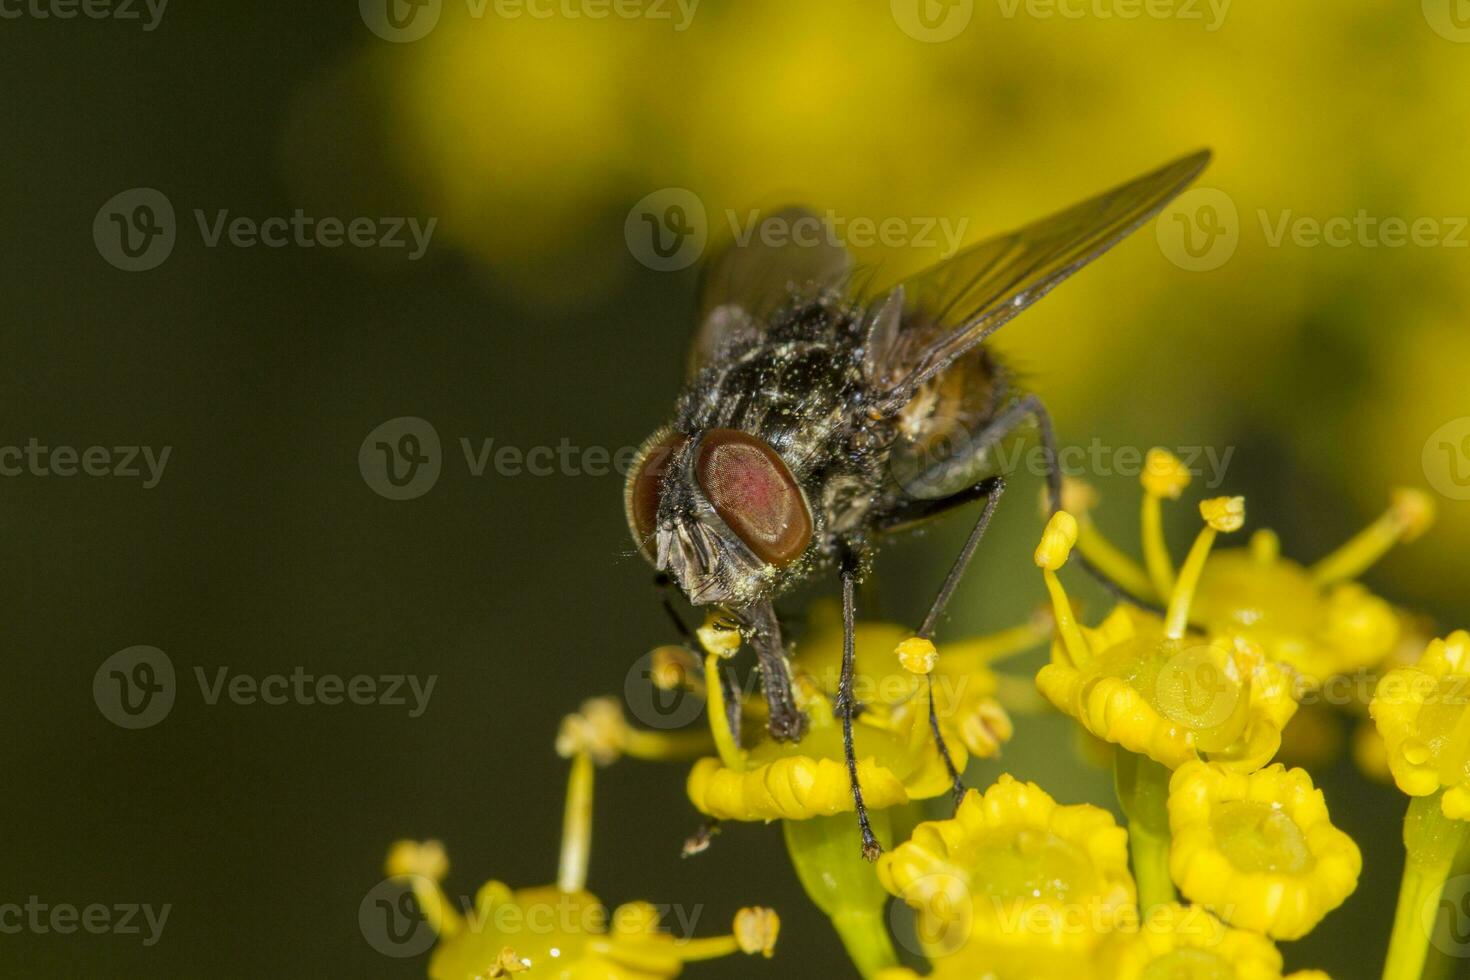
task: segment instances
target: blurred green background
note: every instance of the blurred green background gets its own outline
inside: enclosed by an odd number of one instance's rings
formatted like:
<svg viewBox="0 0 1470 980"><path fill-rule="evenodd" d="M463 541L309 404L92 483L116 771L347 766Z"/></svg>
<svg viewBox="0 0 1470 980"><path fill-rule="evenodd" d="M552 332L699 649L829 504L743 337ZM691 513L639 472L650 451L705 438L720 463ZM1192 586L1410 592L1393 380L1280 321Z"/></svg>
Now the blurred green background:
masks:
<svg viewBox="0 0 1470 980"><path fill-rule="evenodd" d="M1180 261L1167 233L1210 215L1167 215L1005 330L1001 343L1051 403L1064 443L1234 447L1223 490L1248 495L1252 523L1279 529L1288 555L1312 560L1370 520L1396 483L1441 488L1440 524L1373 570L1370 586L1449 625L1469 624L1464 574L1470 519L1453 457L1424 451L1437 429L1468 415L1470 43L1453 1L1179 5L1174 16L1123 18L1108 0L1090 0L1078 18L993 0L929 8L946 39L919 39L912 5L703 0L683 31L679 19L470 16L463 0L445 0L425 37L392 43L370 31L371 4L262 2L205 7L174 0L151 32L134 20L21 16L0 21L5 235L0 238L0 445L172 446L162 481L25 475L0 479L7 671L0 902L172 904L163 936L0 935L0 973L12 976L421 976L425 959L389 959L366 942L357 918L392 839L437 836L449 847L455 896L492 877L525 886L553 880L565 767L551 749L558 718L590 694L619 693L636 658L670 636L624 530L619 476L470 474L458 440L522 447L635 445L670 410L692 321L696 271L656 272L639 263L623 232L634 203L666 187L692 190L717 226L724 212L798 199L849 217L950 217L973 239L1037 216L1206 144L1218 155L1204 179L1237 213L1216 209L1230 257ZM777 828L732 827L698 860L680 861L677 848L696 822L677 769L624 762L600 774L590 887L603 898L703 905L702 932L719 931L741 904L774 904L786 920L777 961L710 963L691 977L847 975L840 948L787 869ZM1366 867L1358 894L1285 957L1345 979L1377 975L1399 870L1402 797L1340 763L1320 776L1337 822L1361 843ZM389 249L206 246L192 213L289 217L298 207L310 216L437 218L433 242L421 262ZM944 627L952 635L1015 623L1043 597L1029 556L1039 531L1033 479L1019 485ZM249 674L437 674L430 707L205 704L193 668ZM110 654L138 643L162 648L180 674L177 704L158 726L125 732L92 699L92 675ZM403 415L428 419L443 442L443 470L434 489L409 502L375 495L358 471L358 446L378 424ZM106 262L92 233L103 202L137 186L159 189L177 212L177 245L158 268L130 274ZM1108 778L1076 757L1068 724L1024 717L1003 762L1065 802L1111 800ZM916 618L967 528L962 516L885 551L878 586L886 616ZM1271 241L1279 222L1358 215L1434 220L1441 244L1390 246L1358 233L1343 247ZM1136 481L1092 473L1104 496L1099 522L1124 543L1136 541ZM933 260L935 250L864 248L859 258L898 272ZM1176 545L1194 522L1180 506Z"/></svg>

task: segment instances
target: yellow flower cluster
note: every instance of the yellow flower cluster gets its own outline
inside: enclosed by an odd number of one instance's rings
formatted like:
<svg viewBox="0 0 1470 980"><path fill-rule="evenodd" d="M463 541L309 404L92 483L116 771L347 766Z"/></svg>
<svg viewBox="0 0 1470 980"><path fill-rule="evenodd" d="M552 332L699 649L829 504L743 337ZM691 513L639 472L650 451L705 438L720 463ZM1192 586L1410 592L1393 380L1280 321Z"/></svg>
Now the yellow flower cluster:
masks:
<svg viewBox="0 0 1470 980"><path fill-rule="evenodd" d="M1320 683L1330 676L1378 665L1392 654L1401 632L1400 615L1386 602L1352 580L1397 543L1415 540L1431 526L1436 514L1431 496L1417 489L1396 489L1384 514L1331 554L1309 568L1281 555L1278 537L1266 528L1254 533L1247 548L1222 549L1210 555L1200 570L1189 619L1211 635L1245 639L1259 646L1273 662L1290 666L1308 682ZM1190 481L1189 471L1169 452L1156 448L1148 454L1143 476L1143 568L1106 540L1089 520L1087 509L1096 496L1086 487L1072 487L1067 499L1079 505L1078 551L1140 597L1163 603L1170 600L1176 578L1163 533L1162 501L1179 497Z"/></svg>
<svg viewBox="0 0 1470 980"><path fill-rule="evenodd" d="M1386 745L1388 766L1398 787L1409 796L1429 796L1443 789L1441 808L1449 819L1470 820L1470 633L1458 631L1443 639L1433 640L1417 663L1390 671L1379 681L1370 711Z"/></svg>
<svg viewBox="0 0 1470 980"><path fill-rule="evenodd" d="M864 709L854 722L855 759L866 806L875 811L945 794L954 784L929 724L931 701L954 766L962 772L970 755L994 756L1013 731L1011 720L995 696L999 682L988 665L999 658L1043 642L1049 623L1038 620L994 636L937 646L892 623L859 623L855 640L854 699ZM696 808L711 818L747 821L800 820L854 811L840 718L834 710L841 665L842 629L831 607L819 607L793 662L798 701L811 720L807 735L798 743L776 741L765 733L748 747L735 745L718 685L706 685L707 713L720 755L698 760L687 779L687 794ZM734 650L709 650L705 675L713 677L720 659Z"/></svg>
<svg viewBox="0 0 1470 980"><path fill-rule="evenodd" d="M1058 512L1050 522L1035 556L1051 593L1059 631L1050 662L1037 675L1037 687L1060 710L1077 719L1092 735L1149 757L1171 769L1202 756L1248 772L1270 761L1280 744L1281 732L1297 707L1289 674L1246 637L1210 637L1188 629L1193 593L1215 535L1238 527L1243 515L1241 498L1220 498L1201 505L1207 523L1170 594L1168 616L1163 619L1130 606L1120 606L1095 630L1078 624L1056 570L1065 563L1079 537L1078 522L1066 511Z"/></svg>
<svg viewBox="0 0 1470 980"><path fill-rule="evenodd" d="M1282 980L1282 958L1271 941L1259 932L1228 926L1201 906L1162 904L1141 916L1127 865L1126 833L1107 812L1089 805L1060 805L1037 786L1004 776L986 792L971 791L953 819L920 824L910 840L879 860L878 874L886 889L916 911L918 936L937 980L1033 980L1037 977L1067 977L1073 980L1146 980L1165 976L1182 980ZM879 973L880 980L911 980L918 975L903 968ZM1230 776L1218 767L1197 763L1194 767ZM1292 974L1290 980L1310 980L1321 973Z"/></svg>

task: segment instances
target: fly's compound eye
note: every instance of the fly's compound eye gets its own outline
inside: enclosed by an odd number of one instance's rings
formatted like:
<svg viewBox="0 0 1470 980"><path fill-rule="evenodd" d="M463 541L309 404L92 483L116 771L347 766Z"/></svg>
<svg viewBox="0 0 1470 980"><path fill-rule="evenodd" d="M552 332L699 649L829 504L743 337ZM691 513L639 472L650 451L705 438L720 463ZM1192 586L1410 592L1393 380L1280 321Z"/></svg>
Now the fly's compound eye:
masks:
<svg viewBox="0 0 1470 980"><path fill-rule="evenodd" d="M654 535L662 485L670 459L687 441L687 437L677 433L659 433L653 437L641 448L625 488L625 507L628 524L636 545L651 562L655 557Z"/></svg>
<svg viewBox="0 0 1470 980"><path fill-rule="evenodd" d="M694 469L697 484L720 518L761 561L782 566L800 557L812 539L813 519L798 485L782 459L764 442L739 430L717 429L706 432L700 443Z"/></svg>

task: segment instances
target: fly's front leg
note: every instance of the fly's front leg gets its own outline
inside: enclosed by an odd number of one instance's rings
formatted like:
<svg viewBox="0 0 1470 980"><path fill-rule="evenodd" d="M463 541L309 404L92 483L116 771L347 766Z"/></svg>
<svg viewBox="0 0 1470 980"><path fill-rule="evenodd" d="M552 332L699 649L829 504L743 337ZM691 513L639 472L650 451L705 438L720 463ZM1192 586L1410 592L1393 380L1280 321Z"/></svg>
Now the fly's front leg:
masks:
<svg viewBox="0 0 1470 980"><path fill-rule="evenodd" d="M855 655L855 591L858 568L856 560L850 551L844 551L841 570L843 625L843 648L842 665L836 707L842 719L844 754L854 806L859 824L862 856L869 862L876 861L882 852L882 847L872 830L859 779L852 728L855 709L853 690Z"/></svg>
<svg viewBox="0 0 1470 980"><path fill-rule="evenodd" d="M796 703L792 686L791 671L780 629L780 625L772 604L767 600L734 612L755 652L761 673L762 687L770 712L769 731L777 741L800 741L807 731L808 718Z"/></svg>

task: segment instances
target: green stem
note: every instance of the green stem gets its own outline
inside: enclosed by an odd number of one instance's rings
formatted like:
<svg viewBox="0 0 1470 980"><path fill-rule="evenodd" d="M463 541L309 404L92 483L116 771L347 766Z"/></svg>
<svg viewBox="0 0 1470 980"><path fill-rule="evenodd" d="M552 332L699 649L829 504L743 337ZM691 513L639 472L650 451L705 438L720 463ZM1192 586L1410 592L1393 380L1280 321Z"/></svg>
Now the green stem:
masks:
<svg viewBox="0 0 1470 980"><path fill-rule="evenodd" d="M1423 974L1431 935L1438 912L1438 905L1446 880L1458 857L1470 842L1470 822L1447 819L1441 809L1441 793L1411 799L1404 822L1405 866L1383 980L1419 980Z"/></svg>
<svg viewBox="0 0 1470 980"><path fill-rule="evenodd" d="M864 978L873 978L882 970L899 964L886 924L885 912L889 897L879 882L873 867L861 857L861 842L855 815L846 814L783 822L784 837L791 860L809 897L830 919L850 958ZM871 812L873 830L885 847L890 846L891 838L887 811Z"/></svg>
<svg viewBox="0 0 1470 980"><path fill-rule="evenodd" d="M1132 864L1137 885L1140 910L1145 914L1155 905L1174 903L1176 895L1169 868L1170 833L1167 808L1168 790L1171 773L1168 768L1144 756L1117 747L1114 753L1115 785L1118 798L1127 818Z"/></svg>

